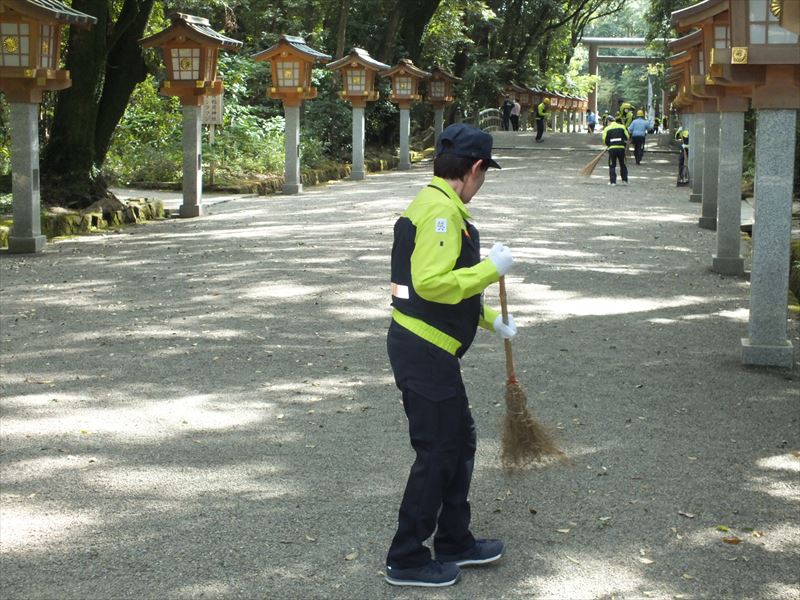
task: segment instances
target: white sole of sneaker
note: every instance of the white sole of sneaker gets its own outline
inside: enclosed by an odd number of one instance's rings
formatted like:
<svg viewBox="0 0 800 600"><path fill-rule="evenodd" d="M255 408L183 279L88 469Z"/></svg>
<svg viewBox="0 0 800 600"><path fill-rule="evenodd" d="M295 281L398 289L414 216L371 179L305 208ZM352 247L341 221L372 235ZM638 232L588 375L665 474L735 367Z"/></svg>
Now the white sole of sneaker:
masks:
<svg viewBox="0 0 800 600"><path fill-rule="evenodd" d="M494 562L498 560L502 557L502 552L495 556L482 559L475 559L459 561L455 563L458 567L467 566L471 566L488 564Z"/></svg>
<svg viewBox="0 0 800 600"><path fill-rule="evenodd" d="M443 582L436 583L407 580L403 580L393 579L388 576L385 576L385 581L391 585L398 586L428 587L445 587L453 585L459 580L460 574L453 579Z"/></svg>

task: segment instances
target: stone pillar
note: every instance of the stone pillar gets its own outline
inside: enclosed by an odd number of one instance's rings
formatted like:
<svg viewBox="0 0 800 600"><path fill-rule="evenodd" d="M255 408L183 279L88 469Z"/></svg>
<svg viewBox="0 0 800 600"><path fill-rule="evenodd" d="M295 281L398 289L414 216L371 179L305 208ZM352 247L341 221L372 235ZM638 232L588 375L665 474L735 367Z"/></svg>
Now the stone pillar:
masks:
<svg viewBox="0 0 800 600"><path fill-rule="evenodd" d="M352 107L352 166L350 179L355 180L361 180L365 179L364 153L365 133L365 107Z"/></svg>
<svg viewBox="0 0 800 600"><path fill-rule="evenodd" d="M443 131L444 117L444 107L434 107L434 144L439 135Z"/></svg>
<svg viewBox="0 0 800 600"><path fill-rule="evenodd" d="M25 102L10 102L12 193L13 226L9 236L8 247L10 253L34 253L43 251L46 241L45 236L41 235L41 228L39 170L38 103Z"/></svg>
<svg viewBox="0 0 800 600"><path fill-rule="evenodd" d="M201 147L202 139L201 106L185 105L182 107L183 125L183 145L182 180L183 202L179 210L179 216L184 219L203 215L202 198L202 170Z"/></svg>
<svg viewBox="0 0 800 600"><path fill-rule="evenodd" d="M557 127L557 123L558 111L553 111L552 116L552 129L554 133L558 130Z"/></svg>
<svg viewBox="0 0 800 600"><path fill-rule="evenodd" d="M702 197L701 216L698 222L699 227L711 230L716 230L718 179L720 152L720 114L716 112L706 112L704 120L705 124L704 131Z"/></svg>
<svg viewBox="0 0 800 600"><path fill-rule="evenodd" d="M749 338L742 338L742 363L750 365L760 365L792 368L794 348L787 336L787 303L790 257L792 189L794 162L796 111L784 109L759 109L757 113L755 199L750 305Z"/></svg>
<svg viewBox="0 0 800 600"><path fill-rule="evenodd" d="M712 260L712 270L718 273L728 275L742 275L744 271L743 259L740 255L741 197L742 162L743 146L744 112L723 112L720 117L719 162L717 194L717 251Z"/></svg>
<svg viewBox="0 0 800 600"><path fill-rule="evenodd" d="M284 103L285 121L285 165L284 184L282 190L284 194L295 194L303 191L300 175L300 106L286 106Z"/></svg>
<svg viewBox="0 0 800 600"><path fill-rule="evenodd" d="M690 202L701 202L702 198L703 176L703 162L705 113L694 113L691 121L690 136L689 166L692 185L692 192L689 199Z"/></svg>
<svg viewBox="0 0 800 600"><path fill-rule="evenodd" d="M410 157L410 108L400 108L400 139L399 162L398 168L401 170L407 170L411 168Z"/></svg>

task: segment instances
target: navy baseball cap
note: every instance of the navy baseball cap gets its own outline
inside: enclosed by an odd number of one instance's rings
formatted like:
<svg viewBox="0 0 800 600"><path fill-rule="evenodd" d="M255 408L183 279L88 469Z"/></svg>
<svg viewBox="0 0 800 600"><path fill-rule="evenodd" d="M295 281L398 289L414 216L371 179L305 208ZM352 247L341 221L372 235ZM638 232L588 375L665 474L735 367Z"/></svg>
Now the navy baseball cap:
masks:
<svg viewBox="0 0 800 600"><path fill-rule="evenodd" d="M481 159L485 160L490 167L501 168L499 164L491 157L493 140L489 134L471 125L463 123L454 123L445 128L437 138L436 145L436 156L447 154L468 158Z"/></svg>

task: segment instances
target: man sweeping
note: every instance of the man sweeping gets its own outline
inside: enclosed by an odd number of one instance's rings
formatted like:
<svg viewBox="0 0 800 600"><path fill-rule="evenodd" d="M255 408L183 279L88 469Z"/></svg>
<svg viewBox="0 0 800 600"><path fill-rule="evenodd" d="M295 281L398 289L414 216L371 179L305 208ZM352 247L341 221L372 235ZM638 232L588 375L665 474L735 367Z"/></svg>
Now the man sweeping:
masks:
<svg viewBox="0 0 800 600"><path fill-rule="evenodd" d="M628 171L625 162L625 155L627 144L630 139L630 135L626 127L622 124L617 122L614 117L610 117L608 126L603 130L602 139L604 143L608 148L609 160L608 158L609 170L609 185L616 186L616 165L619 161L622 183L628 184Z"/></svg>
<svg viewBox="0 0 800 600"><path fill-rule="evenodd" d="M392 319L387 338L387 350L408 422L411 444L416 453L399 510L398 526L386 559L386 581L392 585L438 587L453 585L458 580L460 567L494 562L503 555L503 542L493 539L475 539L470 529L470 506L468 500L476 448L476 432L458 362L470 347L479 325L509 340L517 332L511 315L506 325L499 313L483 304L482 291L509 271L514 260L508 247L496 242L486 259L481 260L479 235L467 207L484 182L488 167L500 168L492 157L492 136L466 123L448 126L437 138L433 180L420 191L395 224L391 263ZM424 542L435 532L433 546L435 561Z"/></svg>

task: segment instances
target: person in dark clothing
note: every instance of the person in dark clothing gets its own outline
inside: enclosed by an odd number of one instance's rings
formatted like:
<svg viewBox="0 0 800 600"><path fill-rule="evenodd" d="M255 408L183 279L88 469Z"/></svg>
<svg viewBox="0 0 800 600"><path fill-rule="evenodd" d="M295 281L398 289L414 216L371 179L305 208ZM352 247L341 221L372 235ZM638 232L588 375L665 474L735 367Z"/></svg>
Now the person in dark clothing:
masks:
<svg viewBox="0 0 800 600"><path fill-rule="evenodd" d="M511 116L514 104L510 97L506 96L501 106L501 113L502 127L504 131L509 131L511 128Z"/></svg>
<svg viewBox="0 0 800 600"><path fill-rule="evenodd" d="M622 183L628 184L628 173L625 161L625 155L627 144L630 139L630 135L627 129L623 124L616 122L615 117L609 117L609 124L603 131L602 137L603 141L609 149L609 185L616 185L616 165L619 161Z"/></svg>
<svg viewBox="0 0 800 600"><path fill-rule="evenodd" d="M550 98L545 98L542 102L537 105L536 112L536 125L537 133L535 138L536 142L541 142L546 128L546 122L551 113L549 112L550 102Z"/></svg>
<svg viewBox="0 0 800 600"><path fill-rule="evenodd" d="M500 167L491 157L492 136L468 124L452 124L437 137L433 180L417 195L395 224L391 263L392 319L387 338L387 349L396 384L401 391L412 446L416 453L399 510L398 526L386 559L386 581L392 585L438 587L455 584L459 576L459 567L494 562L503 555L503 542L491 539L476 539L470 531L470 507L468 499L476 448L475 428L458 362L471 345L478 326L494 331L507 340L517 334L512 316L506 325L498 312L483 304L482 291L510 269L514 260L508 247L496 242L485 259L481 260L479 235L466 206L482 186L488 167ZM423 543L435 532L433 544L436 559Z"/></svg>

